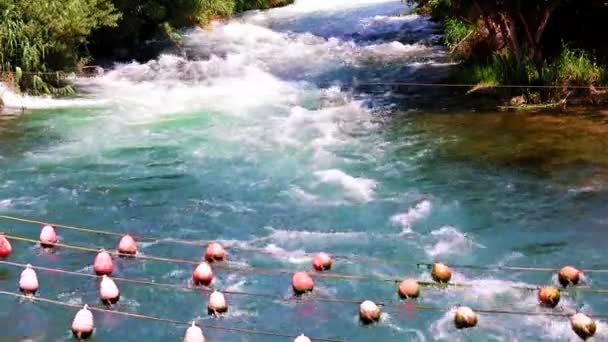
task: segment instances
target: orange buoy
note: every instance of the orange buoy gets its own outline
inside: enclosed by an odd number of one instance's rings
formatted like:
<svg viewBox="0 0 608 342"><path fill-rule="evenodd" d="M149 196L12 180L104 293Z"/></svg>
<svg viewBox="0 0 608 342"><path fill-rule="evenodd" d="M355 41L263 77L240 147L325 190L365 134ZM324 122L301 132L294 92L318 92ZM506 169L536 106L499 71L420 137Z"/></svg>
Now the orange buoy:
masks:
<svg viewBox="0 0 608 342"><path fill-rule="evenodd" d="M0 259L4 259L10 256L12 252L12 247L10 243L5 237L4 235L0 234Z"/></svg>
<svg viewBox="0 0 608 342"><path fill-rule="evenodd" d="M207 262L217 262L222 261L226 258L226 253L223 247L219 243L213 242L207 245L204 258Z"/></svg>
<svg viewBox="0 0 608 342"><path fill-rule="evenodd" d="M208 307L208 315L216 315L227 312L228 309L226 300L224 296L221 292L217 291L213 291L209 296Z"/></svg>
<svg viewBox="0 0 608 342"><path fill-rule="evenodd" d="M214 275L211 266L206 262L202 262L194 269L192 276L193 283L196 285L202 285L207 286L211 285L214 279Z"/></svg>
<svg viewBox="0 0 608 342"><path fill-rule="evenodd" d="M197 326L195 322L193 321L191 326L186 330L185 336L183 342L204 342L206 341L201 328Z"/></svg>
<svg viewBox="0 0 608 342"><path fill-rule="evenodd" d="M113 271L113 263L111 255L102 248L98 253L94 261L94 270L97 275L111 275Z"/></svg>
<svg viewBox="0 0 608 342"><path fill-rule="evenodd" d="M57 242L57 235L53 226L49 225L45 225L42 229L39 238L41 246L45 248L52 248Z"/></svg>
<svg viewBox="0 0 608 342"><path fill-rule="evenodd" d="M101 302L108 305L117 303L120 297L120 292L116 284L111 278L104 274L101 281L100 286L100 298Z"/></svg>
<svg viewBox="0 0 608 342"><path fill-rule="evenodd" d="M467 307L458 307L455 314L454 322L457 329L462 329L475 327L478 323L478 319L476 314L471 308Z"/></svg>
<svg viewBox="0 0 608 342"><path fill-rule="evenodd" d="M588 316L582 313L578 313L573 315L570 320L573 331L578 335L581 339L586 340L594 336L596 332L597 328L595 321Z"/></svg>
<svg viewBox="0 0 608 342"><path fill-rule="evenodd" d="M442 263L434 263L432 268L431 275L433 279L437 282L442 283L448 283L450 280L452 275L449 267Z"/></svg>
<svg viewBox="0 0 608 342"><path fill-rule="evenodd" d="M292 286L293 290L296 295L300 295L312 291L314 287L314 282L307 272L296 272L292 278Z"/></svg>
<svg viewBox="0 0 608 342"><path fill-rule="evenodd" d="M541 305L547 307L552 308L556 307L560 300L560 293L559 289L552 287L547 287L538 289L538 299Z"/></svg>
<svg viewBox="0 0 608 342"><path fill-rule="evenodd" d="M364 324L368 324L373 323L379 321L381 314L380 308L372 301L366 300L360 304L359 313L360 319Z"/></svg>
<svg viewBox="0 0 608 342"><path fill-rule="evenodd" d="M400 298L404 299L415 298L419 297L420 293L420 287L418 283L415 279L408 279L404 280L399 284L398 291Z"/></svg>
<svg viewBox="0 0 608 342"><path fill-rule="evenodd" d="M311 342L311 340L309 338L302 334L303 335L301 335L295 338L293 342Z"/></svg>
<svg viewBox="0 0 608 342"><path fill-rule="evenodd" d="M137 253L137 244L133 237L127 234L122 237L119 243L118 247L118 251L120 254L129 255L129 256L138 254Z"/></svg>
<svg viewBox="0 0 608 342"><path fill-rule="evenodd" d="M559 282L563 287L579 285L578 284L580 280L580 276L581 272L577 269L571 266L566 266L559 270L558 277Z"/></svg>
<svg viewBox="0 0 608 342"><path fill-rule="evenodd" d="M88 305L85 304L83 308L77 312L73 320L71 328L74 336L79 339L87 339L93 334L94 328L93 316L92 312L88 309Z"/></svg>
<svg viewBox="0 0 608 342"><path fill-rule="evenodd" d="M314 270L319 271L323 271L331 269L333 263L332 259L328 254L324 253L319 253L313 257L312 264Z"/></svg>
<svg viewBox="0 0 608 342"><path fill-rule="evenodd" d="M35 294L39 288L39 285L36 273L30 264L27 264L25 269L22 272L20 276L19 285L20 290L25 296L35 295Z"/></svg>

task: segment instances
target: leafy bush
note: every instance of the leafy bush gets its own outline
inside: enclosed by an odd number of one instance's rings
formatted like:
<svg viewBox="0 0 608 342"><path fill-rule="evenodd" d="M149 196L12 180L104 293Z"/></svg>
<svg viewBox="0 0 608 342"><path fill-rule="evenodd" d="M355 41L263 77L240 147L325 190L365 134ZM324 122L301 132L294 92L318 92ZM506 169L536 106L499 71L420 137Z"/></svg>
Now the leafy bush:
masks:
<svg viewBox="0 0 608 342"><path fill-rule="evenodd" d="M545 63L543 74L543 83L555 85L581 85L585 86L590 85L597 84L602 81L604 71L596 62L595 58L583 50L577 50L564 46L562 52L555 60L550 63Z"/></svg>
<svg viewBox="0 0 608 342"><path fill-rule="evenodd" d="M461 20L454 18L449 18L444 21L444 31L443 40L445 45L451 49L461 42L467 37L471 35L476 29L474 26L468 24Z"/></svg>

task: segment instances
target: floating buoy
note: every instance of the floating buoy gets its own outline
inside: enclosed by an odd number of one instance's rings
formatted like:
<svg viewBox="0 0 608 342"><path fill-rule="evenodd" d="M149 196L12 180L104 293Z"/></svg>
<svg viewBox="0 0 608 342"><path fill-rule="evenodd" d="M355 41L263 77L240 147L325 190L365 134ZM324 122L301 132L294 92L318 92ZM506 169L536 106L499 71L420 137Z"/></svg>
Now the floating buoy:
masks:
<svg viewBox="0 0 608 342"><path fill-rule="evenodd" d="M314 282L312 278L305 272L296 272L292 278L292 286L293 290L296 295L300 295L312 291L314 287Z"/></svg>
<svg viewBox="0 0 608 342"><path fill-rule="evenodd" d="M53 226L49 225L45 225L42 229L39 238L41 246L45 248L52 248L57 242L57 235Z"/></svg>
<svg viewBox="0 0 608 342"><path fill-rule="evenodd" d="M226 258L226 253L223 247L219 243L213 242L209 244L208 244L206 248L204 259L209 262L217 262L222 261Z"/></svg>
<svg viewBox="0 0 608 342"><path fill-rule="evenodd" d="M432 268L431 275L433 279L437 282L442 283L448 283L450 280L452 275L449 267L442 263L434 263Z"/></svg>
<svg viewBox="0 0 608 342"><path fill-rule="evenodd" d="M475 327L477 325L478 319L476 314L471 308L462 306L464 307L458 307L455 314L454 322L457 329L462 329Z"/></svg>
<svg viewBox="0 0 608 342"><path fill-rule="evenodd" d="M111 255L102 248L98 253L94 261L94 270L97 275L111 275L113 271L113 263Z"/></svg>
<svg viewBox="0 0 608 342"><path fill-rule="evenodd" d="M227 304L226 300L224 296L221 292L217 291L213 291L210 295L209 297L208 308L208 314L211 315L215 315L219 314L224 313L227 311Z"/></svg>
<svg viewBox="0 0 608 342"><path fill-rule="evenodd" d="M552 287L547 287L538 289L538 297L540 304L547 307L552 308L556 307L560 300L560 293L559 289Z"/></svg>
<svg viewBox="0 0 608 342"><path fill-rule="evenodd" d="M314 270L319 271L323 271L331 269L333 263L332 259L328 254L324 253L319 253L313 257L312 264Z"/></svg>
<svg viewBox="0 0 608 342"><path fill-rule="evenodd" d="M83 308L77 312L72 323L72 331L74 336L79 339L87 339L93 334L94 328L93 316L92 312L88 309L88 305L85 304Z"/></svg>
<svg viewBox="0 0 608 342"><path fill-rule="evenodd" d="M109 277L107 275L103 275L100 285L100 298L103 304L114 304L118 302L120 296L120 292L117 286L113 280Z"/></svg>
<svg viewBox="0 0 608 342"><path fill-rule="evenodd" d="M379 321L381 314L380 308L372 301L366 300L360 304L359 313L360 319L364 324L368 324L373 323Z"/></svg>
<svg viewBox="0 0 608 342"><path fill-rule="evenodd" d="M580 280L580 276L581 272L577 269L571 266L566 266L559 270L558 277L559 283L564 287L578 285L578 284Z"/></svg>
<svg viewBox="0 0 608 342"><path fill-rule="evenodd" d="M186 331L185 336L183 341L186 342L205 342L205 338L203 334L202 329L195 324L195 322L192 322L192 324Z"/></svg>
<svg viewBox="0 0 608 342"><path fill-rule="evenodd" d="M25 296L35 295L39 287L37 276L35 271L30 264L27 264L25 269L22 272L20 276L19 285L20 290Z"/></svg>
<svg viewBox="0 0 608 342"><path fill-rule="evenodd" d="M311 342L311 340L309 338L302 334L303 335L301 335L295 338L293 342Z"/></svg>
<svg viewBox="0 0 608 342"><path fill-rule="evenodd" d="M137 246L136 242L133 238L133 237L127 234L122 237L119 243L118 247L118 251L120 254L131 255L136 255L137 253Z"/></svg>
<svg viewBox="0 0 608 342"><path fill-rule="evenodd" d="M420 293L420 287L418 283L415 279L408 279L404 280L399 284L398 291L400 298L404 299L415 298L419 297Z"/></svg>
<svg viewBox="0 0 608 342"><path fill-rule="evenodd" d="M211 285L214 279L214 275L212 270L210 266L207 262L202 262L194 269L192 276L193 283L196 285L202 285L207 286Z"/></svg>
<svg viewBox="0 0 608 342"><path fill-rule="evenodd" d="M5 237L4 235L0 234L0 259L4 259L10 256L12 252L12 247L10 243Z"/></svg>
<svg viewBox="0 0 608 342"><path fill-rule="evenodd" d="M571 317L571 325L573 330L581 339L586 340L593 336L597 329L595 321L588 316L581 313L577 313Z"/></svg>

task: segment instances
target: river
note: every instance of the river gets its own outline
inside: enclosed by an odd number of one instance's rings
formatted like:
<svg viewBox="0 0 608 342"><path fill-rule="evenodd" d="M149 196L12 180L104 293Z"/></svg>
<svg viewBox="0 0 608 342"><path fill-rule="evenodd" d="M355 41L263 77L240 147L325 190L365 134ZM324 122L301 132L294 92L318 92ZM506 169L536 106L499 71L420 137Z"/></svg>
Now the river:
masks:
<svg viewBox="0 0 608 342"><path fill-rule="evenodd" d="M171 244L172 239L195 241L219 240L227 246L233 266L308 271L312 254L321 250L338 256L332 272L370 277L413 277L429 281L429 270L415 263L439 260L449 264L486 265L489 269L455 268L454 281L471 284L471 288L424 289L417 305L449 308L441 311L387 307L379 324L364 327L357 322L357 305L316 301L288 302L228 294L229 312L222 318L207 317L204 293L118 283L122 297L116 309L183 321L199 318L200 323L354 341L509 341L577 340L566 317L480 314L479 327L463 331L453 328L451 306L468 305L477 308L540 312L535 293L513 287L557 284L553 273L498 270L497 265L558 267L569 263L584 268L605 268L607 143L605 115L530 115L449 110L441 91L426 88L398 90L378 83L401 81L437 82L451 65L438 45L437 27L396 0L297 0L294 5L264 12L252 12L230 22L182 33L188 59L168 54L150 62L118 65L99 78L75 80L83 94L76 99L58 100L25 97L3 92L8 107L27 107L26 113L6 116L0 123L0 215L10 215L162 238L139 246L144 255L196 260L202 256L203 248ZM47 304L33 304L0 295L0 329L3 341L70 341L69 326L75 310ZM185 327L95 312L97 341L176 341L182 338ZM395 283L317 278L313 297L398 303ZM39 271L40 296L74 304L97 304L97 285L94 279ZM91 273L92 254L61 248L51 253L14 240L11 261ZM216 288L291 297L290 274L236 273L218 269ZM188 265L117 259L116 276L188 286L192 266ZM594 315L608 314L608 297L596 293L564 293L557 311L579 310ZM83 246L113 248L116 238L59 229L61 242ZM289 339L204 329L209 341L276 341ZM1 220L1 231L36 239L40 226ZM20 268L0 264L0 290L16 291ZM589 273L584 286L608 288L608 275ZM605 322L599 322L597 341L608 339ZM425 103L440 109L432 113L419 109Z"/></svg>

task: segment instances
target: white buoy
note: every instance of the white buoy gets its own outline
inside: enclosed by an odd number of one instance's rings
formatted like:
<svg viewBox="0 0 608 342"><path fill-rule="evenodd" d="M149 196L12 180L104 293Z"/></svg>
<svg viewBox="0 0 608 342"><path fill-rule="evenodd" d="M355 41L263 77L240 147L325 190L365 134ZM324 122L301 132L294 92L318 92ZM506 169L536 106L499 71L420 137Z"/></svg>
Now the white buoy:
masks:
<svg viewBox="0 0 608 342"><path fill-rule="evenodd" d="M113 304L117 303L120 297L120 292L117 286L113 280L109 277L107 275L103 275L100 284L100 298L102 303L107 304Z"/></svg>
<svg viewBox="0 0 608 342"><path fill-rule="evenodd" d="M196 325L193 321L192 324L186 331L183 342L204 342L206 341L201 328Z"/></svg>
<svg viewBox="0 0 608 342"><path fill-rule="evenodd" d="M380 320L381 314L380 308L372 301L366 300L360 304L359 313L360 319L364 324L368 324L376 322Z"/></svg>
<svg viewBox="0 0 608 342"><path fill-rule="evenodd" d="M596 332L597 328L595 321L588 316L581 313L577 313L571 317L571 325L573 330L581 339L586 340L594 336Z"/></svg>
<svg viewBox="0 0 608 342"><path fill-rule="evenodd" d="M303 335L301 335L295 338L293 342L311 342L311 340L309 338L302 334Z"/></svg>
<svg viewBox="0 0 608 342"><path fill-rule="evenodd" d="M228 309L226 300L224 296L221 292L217 291L213 291L209 296L208 307L208 315L217 315L223 313L225 313Z"/></svg>
<svg viewBox="0 0 608 342"><path fill-rule="evenodd" d="M27 264L25 269L22 272L20 276L19 285L20 290L24 295L28 296L35 295L35 294L39 288L39 284L36 273L30 264Z"/></svg>
<svg viewBox="0 0 608 342"><path fill-rule="evenodd" d="M467 307L459 307L456 311L454 321L455 325L457 329L462 329L475 327L477 325L478 319L476 314L471 308Z"/></svg>
<svg viewBox="0 0 608 342"><path fill-rule="evenodd" d="M82 339L87 339L93 334L94 328L93 313L88 309L88 305L85 304L83 308L77 312L72 323L72 331L75 337Z"/></svg>
<svg viewBox="0 0 608 342"><path fill-rule="evenodd" d="M45 225L42 229L39 237L40 243L43 248L51 248L57 243L58 239L57 240L57 235L53 226L49 225Z"/></svg>

